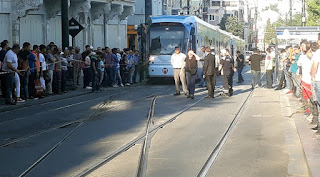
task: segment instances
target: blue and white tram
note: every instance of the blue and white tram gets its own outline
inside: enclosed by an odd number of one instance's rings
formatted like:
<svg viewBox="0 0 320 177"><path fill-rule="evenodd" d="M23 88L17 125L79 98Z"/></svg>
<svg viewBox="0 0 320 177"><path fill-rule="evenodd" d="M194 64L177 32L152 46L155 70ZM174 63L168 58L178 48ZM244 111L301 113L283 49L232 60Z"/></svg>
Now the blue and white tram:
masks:
<svg viewBox="0 0 320 177"><path fill-rule="evenodd" d="M150 17L147 22L147 44L146 46L149 59L149 73L150 77L173 77L173 69L171 65L171 56L174 52L175 47L179 46L181 52L187 54L188 50L192 49L198 54L202 55L201 46L209 46L214 47L217 52L219 52L221 48L227 48L231 49L231 40L233 40L233 45L242 45L242 40L225 31L219 29L194 16L159 16L157 17Z"/></svg>

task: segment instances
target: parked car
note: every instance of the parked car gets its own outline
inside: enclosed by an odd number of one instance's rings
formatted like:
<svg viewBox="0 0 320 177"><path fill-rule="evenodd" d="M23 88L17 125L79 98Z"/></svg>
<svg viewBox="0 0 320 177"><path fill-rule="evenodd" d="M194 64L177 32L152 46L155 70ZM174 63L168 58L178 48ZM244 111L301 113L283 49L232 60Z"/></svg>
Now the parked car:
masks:
<svg viewBox="0 0 320 177"><path fill-rule="evenodd" d="M248 64L250 56L253 54L253 51L246 51L245 56L245 62L247 62Z"/></svg>

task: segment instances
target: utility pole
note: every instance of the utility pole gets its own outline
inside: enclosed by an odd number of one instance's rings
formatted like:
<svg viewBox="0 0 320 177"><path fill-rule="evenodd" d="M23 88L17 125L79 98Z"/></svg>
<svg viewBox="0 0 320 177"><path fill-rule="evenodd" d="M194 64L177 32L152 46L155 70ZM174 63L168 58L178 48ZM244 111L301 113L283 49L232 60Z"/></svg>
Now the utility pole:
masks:
<svg viewBox="0 0 320 177"><path fill-rule="evenodd" d="M69 46L69 25L68 8L68 0L61 0L61 14L62 30L62 50L65 50L63 49Z"/></svg>
<svg viewBox="0 0 320 177"><path fill-rule="evenodd" d="M302 26L305 27L306 25L306 1L304 0L302 0Z"/></svg>
<svg viewBox="0 0 320 177"><path fill-rule="evenodd" d="M289 1L290 5L290 11L289 9L290 17L290 26L292 26L292 13L293 15L292 9L293 3L292 5L292 0Z"/></svg>
<svg viewBox="0 0 320 177"><path fill-rule="evenodd" d="M145 0L145 21L146 23L148 19L151 15L152 17L152 0Z"/></svg>
<svg viewBox="0 0 320 177"><path fill-rule="evenodd" d="M187 0L187 15L190 15L190 0Z"/></svg>

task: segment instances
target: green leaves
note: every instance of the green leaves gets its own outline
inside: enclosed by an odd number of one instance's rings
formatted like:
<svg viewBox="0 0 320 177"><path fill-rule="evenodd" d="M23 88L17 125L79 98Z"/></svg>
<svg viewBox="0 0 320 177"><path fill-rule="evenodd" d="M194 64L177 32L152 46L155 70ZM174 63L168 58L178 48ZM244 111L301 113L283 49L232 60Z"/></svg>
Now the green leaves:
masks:
<svg viewBox="0 0 320 177"><path fill-rule="evenodd" d="M220 24L219 25L222 30L225 30L232 33L233 35L243 37L244 27L244 23L243 21L239 21L237 17L229 16L230 17L224 16L221 20Z"/></svg>
<svg viewBox="0 0 320 177"><path fill-rule="evenodd" d="M307 26L318 26L320 23L320 0L307 0L306 5L307 3L307 10L309 17L308 15L307 22Z"/></svg>

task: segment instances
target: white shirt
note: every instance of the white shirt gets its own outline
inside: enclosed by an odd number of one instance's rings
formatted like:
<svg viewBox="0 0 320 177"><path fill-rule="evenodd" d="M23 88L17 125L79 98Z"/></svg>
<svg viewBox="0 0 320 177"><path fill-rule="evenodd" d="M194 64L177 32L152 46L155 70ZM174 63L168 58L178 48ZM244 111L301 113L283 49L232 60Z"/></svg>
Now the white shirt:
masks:
<svg viewBox="0 0 320 177"><path fill-rule="evenodd" d="M182 53L176 54L176 53L172 55L171 59L171 63L174 69L179 69L183 66L186 56L186 55Z"/></svg>
<svg viewBox="0 0 320 177"><path fill-rule="evenodd" d="M46 71L46 64L44 55L41 53L39 53L39 60L41 64L42 62L42 70L45 71Z"/></svg>
<svg viewBox="0 0 320 177"><path fill-rule="evenodd" d="M269 54L266 56L265 63L265 70L272 70L273 68L273 58L271 54Z"/></svg>
<svg viewBox="0 0 320 177"><path fill-rule="evenodd" d="M315 75L315 81L320 81L320 49L318 49L313 55L312 59L312 63L315 62L319 63L317 71Z"/></svg>
<svg viewBox="0 0 320 177"><path fill-rule="evenodd" d="M9 50L6 54L4 60L3 70L6 71L10 71L12 70L8 68L7 63L7 62L11 63L12 66L17 69L18 65L18 63L17 54L15 53L11 50Z"/></svg>
<svg viewBox="0 0 320 177"><path fill-rule="evenodd" d="M308 84L311 84L312 81L310 72L311 72L312 65L312 61L311 59L306 56L308 55L301 55L297 63L298 66L302 68L302 81Z"/></svg>

